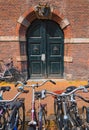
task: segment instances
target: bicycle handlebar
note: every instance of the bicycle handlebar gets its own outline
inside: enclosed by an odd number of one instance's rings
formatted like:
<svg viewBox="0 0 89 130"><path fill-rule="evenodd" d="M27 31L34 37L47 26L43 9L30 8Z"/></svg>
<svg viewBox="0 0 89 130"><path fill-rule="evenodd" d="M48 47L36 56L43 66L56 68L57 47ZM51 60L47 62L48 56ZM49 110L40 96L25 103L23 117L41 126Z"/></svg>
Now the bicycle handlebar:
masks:
<svg viewBox="0 0 89 130"><path fill-rule="evenodd" d="M15 87L17 87L20 83L23 87L28 83L26 81L24 82L18 81L15 83Z"/></svg>
<svg viewBox="0 0 89 130"><path fill-rule="evenodd" d="M41 93L42 93L44 98L46 97L46 94L50 94L55 96L58 97L63 97L72 95L74 93L79 90L83 90L84 92L88 92L87 88L89 88L89 85L84 85L86 86L80 86L76 88L70 92L66 93L66 92L61 93L63 94L57 94L57 93L45 90L42 90Z"/></svg>
<svg viewBox="0 0 89 130"><path fill-rule="evenodd" d="M0 91L6 92L4 91L10 91L11 87L9 86L2 86L0 87Z"/></svg>
<svg viewBox="0 0 89 130"><path fill-rule="evenodd" d="M84 92L88 92L87 88L89 88L89 86L85 87L87 86L80 86L76 88L72 91L68 93L65 93L65 92L60 95L61 96L67 96L71 95L77 91L79 90L83 90Z"/></svg>
<svg viewBox="0 0 89 130"><path fill-rule="evenodd" d="M30 90L26 90L18 88L18 90L17 88L18 92L12 99L8 100L3 100L5 99L1 100L0 99L0 103L7 103L12 102L17 99L17 97L23 93L28 93L29 91Z"/></svg>
<svg viewBox="0 0 89 130"><path fill-rule="evenodd" d="M20 81L17 81L15 85L15 87L20 84L23 86L21 86L22 88L27 87L33 87L33 88L42 86L47 82L51 82L53 84L57 84L52 80L47 80L45 81L41 82L43 83L38 84L38 83L30 85L26 85L28 81L24 82L24 83Z"/></svg>

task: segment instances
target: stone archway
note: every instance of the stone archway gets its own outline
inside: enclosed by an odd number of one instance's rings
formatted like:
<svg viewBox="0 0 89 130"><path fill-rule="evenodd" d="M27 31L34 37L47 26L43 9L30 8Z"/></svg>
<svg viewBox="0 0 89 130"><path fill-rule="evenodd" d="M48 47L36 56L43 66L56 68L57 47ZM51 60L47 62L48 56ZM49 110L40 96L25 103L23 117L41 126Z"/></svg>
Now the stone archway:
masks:
<svg viewBox="0 0 89 130"><path fill-rule="evenodd" d="M35 8L37 7L33 7L28 10L29 11L24 12L24 14L20 16L17 22L16 33L16 34L19 38L20 43L21 42L24 41L24 46L26 46L26 33L28 28L35 19L39 19L37 16ZM58 10L54 9L51 7L50 6L51 14L49 18L48 16L48 19L53 21L57 23L58 25L59 23L59 25L63 31L64 33L64 38L68 36L68 33L72 32L71 31L70 27L68 25L70 24L67 18L64 17ZM26 52L24 56L20 55L20 61L27 61L27 57ZM47 16L46 18L44 17L40 17L43 19L47 19Z"/></svg>

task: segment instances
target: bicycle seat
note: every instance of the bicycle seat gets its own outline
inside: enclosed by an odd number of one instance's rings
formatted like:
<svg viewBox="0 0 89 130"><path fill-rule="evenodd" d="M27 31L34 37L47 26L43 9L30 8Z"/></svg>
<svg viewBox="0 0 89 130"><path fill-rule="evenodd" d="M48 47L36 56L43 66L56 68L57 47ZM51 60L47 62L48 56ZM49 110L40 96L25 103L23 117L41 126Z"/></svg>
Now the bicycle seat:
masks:
<svg viewBox="0 0 89 130"><path fill-rule="evenodd" d="M75 88L76 90L76 86L70 86L66 88L66 93L68 93L74 90Z"/></svg>
<svg viewBox="0 0 89 130"><path fill-rule="evenodd" d="M2 86L0 87L0 91L6 92L4 91L10 91L11 87L9 86Z"/></svg>
<svg viewBox="0 0 89 130"><path fill-rule="evenodd" d="M10 63L5 63L4 65L7 67L11 66L10 65Z"/></svg>

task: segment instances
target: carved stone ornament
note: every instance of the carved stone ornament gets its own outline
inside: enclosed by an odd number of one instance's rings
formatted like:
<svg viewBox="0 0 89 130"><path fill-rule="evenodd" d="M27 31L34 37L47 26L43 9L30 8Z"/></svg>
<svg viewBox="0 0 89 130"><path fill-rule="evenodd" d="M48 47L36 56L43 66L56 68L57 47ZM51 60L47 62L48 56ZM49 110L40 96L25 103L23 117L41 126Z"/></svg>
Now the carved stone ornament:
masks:
<svg viewBox="0 0 89 130"><path fill-rule="evenodd" d="M49 19L51 16L51 9L49 4L47 3L43 4L45 3L39 3L39 5L35 6L35 10L37 17L38 18L45 19Z"/></svg>

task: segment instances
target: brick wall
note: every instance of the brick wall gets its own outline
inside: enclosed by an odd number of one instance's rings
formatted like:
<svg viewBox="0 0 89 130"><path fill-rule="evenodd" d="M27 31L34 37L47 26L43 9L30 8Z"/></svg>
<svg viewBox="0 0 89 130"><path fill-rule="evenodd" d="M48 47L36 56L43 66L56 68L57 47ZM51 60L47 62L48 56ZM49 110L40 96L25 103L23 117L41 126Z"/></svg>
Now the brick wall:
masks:
<svg viewBox="0 0 89 130"><path fill-rule="evenodd" d="M43 3L49 2L49 3L53 8L55 13L56 14L52 16L52 19L59 23L60 21L59 17L63 19L64 18L68 18L70 25L67 27L63 29L64 33L64 38L67 39L68 37L69 41L65 42L64 45L64 50L65 48L64 54L67 58L67 59L64 63L64 73L66 78L70 77L68 78L86 78L86 80L89 76L88 72L89 68L89 58L88 60L89 54L89 50L88 52L89 44L89 10L88 5L89 7L89 1L87 0L80 0L82 1L76 0L66 0L58 1L60 0L53 1L55 0L51 0L49 1L45 0L43 1L45 2ZM23 54L21 54L20 42L24 42L24 38L22 39L20 40L19 38L23 36L24 37L26 33L27 27L25 27L19 23L18 24L18 19L22 16L28 12L28 13L26 16L28 21L32 21L31 17L33 16L29 15L29 10L33 7L40 3L39 2L35 0L24 0L18 1L20 0L14 0L14 2L11 0L3 0L1 1L0 2L0 59L6 59L9 57L13 57L14 59L14 63L20 67L21 69L21 66L20 66L22 63L20 58L21 56L26 56L26 52ZM72 39L74 38L77 40L75 41L71 41L71 37ZM71 57L72 60L68 60L68 57ZM78 39L76 38L80 38L79 41L77 41ZM26 61L26 57L25 57L25 61L22 62L24 62ZM42 2L43 2L42 0L39 1ZM25 38L25 42L26 44L26 40ZM83 41L82 43L82 39L84 39Z"/></svg>
<svg viewBox="0 0 89 130"><path fill-rule="evenodd" d="M49 2L51 6L52 5L54 9L56 9L62 14L69 19L72 29L72 33L73 37L88 37L89 33L89 10L88 5L89 7L89 1L85 0L77 1L79 0L65 0L61 1L57 0L56 1L52 0L49 1L45 0L44 3L47 2ZM30 0L23 0L19 1L19 0L12 2L12 0L7 0L9 1L2 0L4 1L0 1L0 35L7 35L5 36L11 35L15 35L17 21L22 14L30 8L35 6L36 5L40 3L38 1ZM40 2L44 2L41 0L40 0Z"/></svg>
<svg viewBox="0 0 89 130"><path fill-rule="evenodd" d="M66 75L67 74L66 76L71 76L68 78L72 77L70 78L77 79L88 79L89 77L89 72L88 74L89 70L89 58L88 60L89 55L88 51L89 47L89 44L66 44L65 51L67 53L66 56L68 53L71 58L72 56L72 61L68 62L65 62L65 68L64 66L65 70Z"/></svg>

